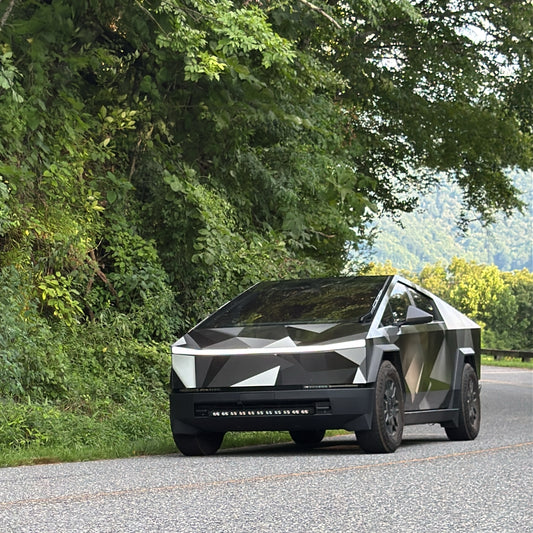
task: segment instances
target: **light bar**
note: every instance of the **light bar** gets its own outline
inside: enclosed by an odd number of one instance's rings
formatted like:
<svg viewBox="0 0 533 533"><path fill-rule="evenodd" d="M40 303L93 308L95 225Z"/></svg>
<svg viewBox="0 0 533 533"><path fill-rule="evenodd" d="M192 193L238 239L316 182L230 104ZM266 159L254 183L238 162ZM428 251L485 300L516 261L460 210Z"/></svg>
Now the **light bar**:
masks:
<svg viewBox="0 0 533 533"><path fill-rule="evenodd" d="M226 417L245 417L278 416L306 416L314 414L314 409L309 407L300 407L296 408L256 408L226 409L211 409L207 412L209 417L225 418Z"/></svg>

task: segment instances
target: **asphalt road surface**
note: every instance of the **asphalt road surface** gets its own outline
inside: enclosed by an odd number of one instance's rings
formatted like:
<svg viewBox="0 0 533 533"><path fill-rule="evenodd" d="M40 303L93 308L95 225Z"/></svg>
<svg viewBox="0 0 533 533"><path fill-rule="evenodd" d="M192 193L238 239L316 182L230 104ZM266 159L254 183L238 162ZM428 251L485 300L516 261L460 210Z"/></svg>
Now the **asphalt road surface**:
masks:
<svg viewBox="0 0 533 533"><path fill-rule="evenodd" d="M392 455L368 455L359 450L352 435L326 439L320 447L310 452L301 451L293 444L260 446L221 451L217 455L205 458L190 458L178 454L127 459L0 469L0 533L79 532L335 532L533 532L533 371L490 367L482 367L482 428L477 440L469 442L449 442L439 425L406 427L403 445Z"/></svg>

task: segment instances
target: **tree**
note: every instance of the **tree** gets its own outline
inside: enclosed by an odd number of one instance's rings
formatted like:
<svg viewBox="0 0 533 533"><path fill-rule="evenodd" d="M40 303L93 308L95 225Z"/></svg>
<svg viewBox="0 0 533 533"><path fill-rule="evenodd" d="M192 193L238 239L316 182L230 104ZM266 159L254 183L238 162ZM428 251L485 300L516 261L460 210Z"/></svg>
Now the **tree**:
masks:
<svg viewBox="0 0 533 533"><path fill-rule="evenodd" d="M501 338L496 341L507 348L521 350L529 350L533 349L533 337L531 333L533 330L533 274L525 268L519 271L509 272L503 273L503 278L510 288L514 297L516 313L511 319L509 328L505 328L505 323L510 321L505 319L503 325L500 321L498 331Z"/></svg>
<svg viewBox="0 0 533 533"><path fill-rule="evenodd" d="M3 3L0 72L0 171L5 186L0 191L0 209L7 214L2 225L1 264L16 264L32 273L34 292L44 311L64 320L93 319L102 311L152 307L169 313L176 295L181 311L177 327L182 328L257 278L340 273L348 255L347 241L358 247L367 218L375 211L395 212L412 209L411 193L439 180L437 172L449 174L464 190L465 202L488 221L496 209L508 212L521 205L503 170L509 166L531 166L531 123L526 104L530 100L531 34L529 2L444 1L396 2L369 0L361 2L159 0L87 0ZM153 331L168 331L168 324L153 323ZM490 37L482 41L478 28Z"/></svg>
<svg viewBox="0 0 533 533"><path fill-rule="evenodd" d="M483 0L450 2L445 0L391 2L368 0L364 2L328 2L319 4L342 25L342 29L337 30L314 12L306 12L304 5L295 16L313 20L319 28L311 33L305 24L292 24L301 43L311 47L323 62L342 75L348 88L340 96L343 105L353 117L350 135L355 139L351 153L357 174L371 179L373 184L366 193L387 210L409 207L402 195L439 180L435 171L447 174L464 190L466 207L475 209L487 221L497 209L508 213L520 204L516 199L516 192L504 170L516 166L531 167L531 116L532 89L531 80L533 5L526 1L507 1L487 2Z"/></svg>

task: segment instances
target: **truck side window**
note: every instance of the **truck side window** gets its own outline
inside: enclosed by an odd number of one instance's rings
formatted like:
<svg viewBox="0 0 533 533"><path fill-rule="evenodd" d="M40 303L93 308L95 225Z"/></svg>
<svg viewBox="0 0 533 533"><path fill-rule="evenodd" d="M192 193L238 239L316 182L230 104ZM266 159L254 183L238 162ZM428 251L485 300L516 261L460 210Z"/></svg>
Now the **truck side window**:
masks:
<svg viewBox="0 0 533 533"><path fill-rule="evenodd" d="M435 320L439 320L440 317L432 300L428 297L422 294L415 290L410 289L410 294L417 308L418 308L432 315Z"/></svg>
<svg viewBox="0 0 533 533"><path fill-rule="evenodd" d="M391 325L405 320L407 315L407 308L411 303L407 287L402 284L398 283L395 287L390 297L388 305L382 319L382 325L385 326Z"/></svg>

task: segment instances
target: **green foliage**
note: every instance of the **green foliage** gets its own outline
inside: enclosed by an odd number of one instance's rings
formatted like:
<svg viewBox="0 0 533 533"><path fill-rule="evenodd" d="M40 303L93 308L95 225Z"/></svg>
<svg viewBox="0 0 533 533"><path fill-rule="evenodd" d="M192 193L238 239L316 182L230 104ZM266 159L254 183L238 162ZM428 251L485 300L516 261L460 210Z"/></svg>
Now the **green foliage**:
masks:
<svg viewBox="0 0 533 533"><path fill-rule="evenodd" d="M461 259L454 258L446 270L446 278L443 284L442 267L437 266L437 277L440 281L440 290L437 294L481 325L483 333L483 345L489 347L515 349L529 349L531 342L528 331L528 324L521 323L518 313L518 308L512 285L509 281L515 276L529 278L527 284L530 295L533 295L533 277L526 271L510 273L506 276L494 266L483 265ZM431 267L422 270L420 274L420 281L422 285L432 285L431 281L434 275Z"/></svg>
<svg viewBox="0 0 533 533"><path fill-rule="evenodd" d="M74 409L52 404L18 403L8 400L3 401L0 416L0 452L4 449L12 451L32 449L35 456L43 455L44 450L52 447L64 453L69 450L74 459L80 458L76 454L82 454L84 448L105 455L105 450L122 450L122 453L132 454L142 452L139 448L151 440L163 441L168 429L168 423L164 414L164 398L155 399L153 394L141 393L134 395L122 404L92 402L92 414L83 416ZM3 464L4 453L0 453L0 466Z"/></svg>
<svg viewBox="0 0 533 533"><path fill-rule="evenodd" d="M496 359L492 356L488 356L482 355L481 362L482 365L488 365L505 367L520 368L524 368L533 370L533 361L531 360L522 361L520 357L510 357L498 358Z"/></svg>
<svg viewBox="0 0 533 533"><path fill-rule="evenodd" d="M168 430L166 413L168 402L166 392L168 376L168 344L144 341L137 325L146 318L146 313L134 320L128 315L109 310L97 323L82 324L48 323L24 291L25 283L16 270L5 268L1 270L0 303L3 311L0 321L0 437L0 456L2 449L38 449L44 446L79 449L85 446L108 448L132 446L139 441L145 441L153 437L162 438Z"/></svg>
<svg viewBox="0 0 533 533"><path fill-rule="evenodd" d="M15 222L11 219L10 212L10 208L8 204L9 194L9 188L0 178L0 238L4 235L11 229L15 226Z"/></svg>
<svg viewBox="0 0 533 533"><path fill-rule="evenodd" d="M344 2L331 5L319 4L339 21L347 21L338 32L322 24L311 38L311 46L324 50L320 58L339 71L350 82L350 90L342 93L344 107L354 109L353 133L364 148L357 160L359 172L374 177L379 184L372 196L381 201L386 210L410 206L404 194L412 195L413 191L442 178L433 171L444 172L466 192L465 204L490 218L495 209L502 208L507 212L513 208L513 188L503 171L516 165L527 168L531 165L531 130L523 115L509 109L505 93L524 86L521 67L531 72L532 4L525 1L515 2L516 9L509 10L507 2L455 2L432 0L424 2ZM500 142L502 138L514 139L509 144ZM316 21L321 15L315 11L312 16ZM526 105L528 93L522 90ZM303 34L307 27L299 25ZM325 40L329 46L321 48ZM328 39L323 33L329 30Z"/></svg>
<svg viewBox="0 0 533 533"><path fill-rule="evenodd" d="M496 208L506 211L519 204L515 191L501 171L510 165L530 165L527 113L517 106L517 95L524 96L530 58L524 42L532 29L521 21L526 10L507 12L504 4L475 2L470 8L437 0L424 3L318 2L314 10L304 3L165 0L161 2L69 2L58 0L50 3L16 2L2 29L0 104L0 203L2 240L0 265L18 264L32 273L28 278L45 314L72 323L93 320L109 308L141 319L143 306L168 310L173 303L168 291L173 290L177 309L174 321L150 325L141 335L148 336L151 329L160 338L197 320L205 312L259 277L337 273L344 265L350 240L355 249L365 237L365 222L376 210L409 210L413 202L404 195L440 178L434 171L448 174L466 192L466 202L488 218ZM480 41L473 28L484 27L492 40Z"/></svg>
<svg viewBox="0 0 533 533"><path fill-rule="evenodd" d="M70 358L62 346L59 337L40 314L38 308L26 292L27 282L14 268L2 268L0 272L0 305L2 312L0 319L0 398L21 398L29 396L39 399L60 397L67 392L67 377L70 366Z"/></svg>
<svg viewBox="0 0 533 533"><path fill-rule="evenodd" d="M503 278L505 283L510 289L513 298L511 304L514 310L514 314L504 316L504 320L498 323L498 317L494 328L498 333L498 338L493 342L502 344L507 348L533 350L533 274L525 268L519 271L509 272L503 272Z"/></svg>
<svg viewBox="0 0 533 533"><path fill-rule="evenodd" d="M43 303L52 310L54 317L56 317L67 325L72 325L75 320L75 317L81 315L82 311L81 307L75 298L80 295L77 291L71 287L69 280L64 281L60 272L55 272L57 273L44 276L38 287L41 292L41 296Z"/></svg>
<svg viewBox="0 0 533 533"><path fill-rule="evenodd" d="M120 313L131 315L135 338L142 340L170 338L174 317L174 297L168 283L168 277L161 265L154 243L122 229L109 234L102 245L103 259L110 272L106 279L106 286L100 283L99 290L95 289L100 301L92 293L92 307L98 313L110 307L109 290L115 299L113 308Z"/></svg>
<svg viewBox="0 0 533 533"><path fill-rule="evenodd" d="M158 35L157 42L159 46L184 54L184 77L186 81L198 81L204 76L211 80L219 80L222 73L227 70L234 71L242 80L254 80L246 65L240 63L241 58L257 53L260 58L260 65L265 69L277 64L285 64L291 61L295 54L290 43L272 30L265 13L257 6L250 4L246 7L236 8L233 1L224 0L218 2L198 1L192 2L189 8L186 3L171 1L162 2L158 12L167 16L168 23L172 29Z"/></svg>

